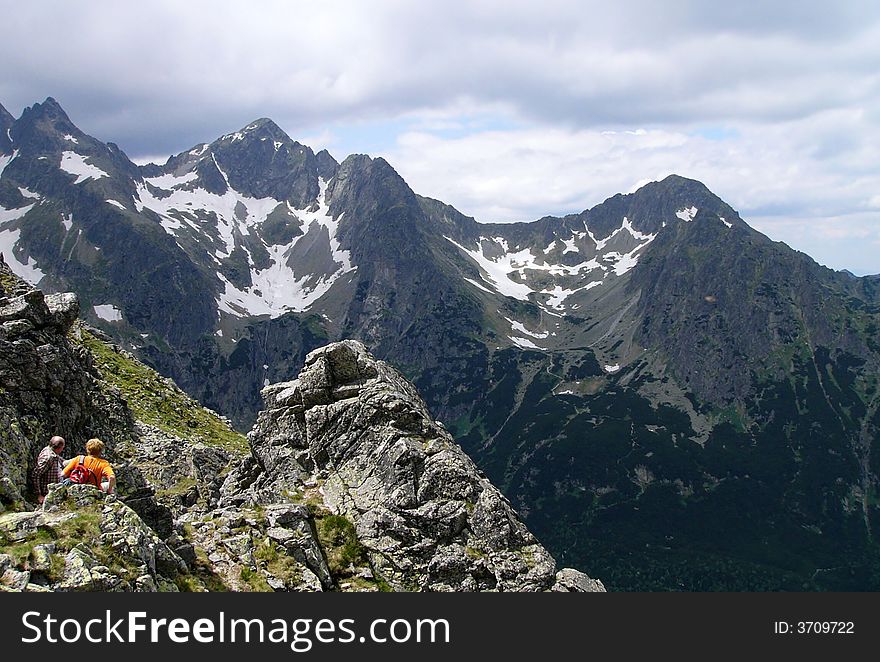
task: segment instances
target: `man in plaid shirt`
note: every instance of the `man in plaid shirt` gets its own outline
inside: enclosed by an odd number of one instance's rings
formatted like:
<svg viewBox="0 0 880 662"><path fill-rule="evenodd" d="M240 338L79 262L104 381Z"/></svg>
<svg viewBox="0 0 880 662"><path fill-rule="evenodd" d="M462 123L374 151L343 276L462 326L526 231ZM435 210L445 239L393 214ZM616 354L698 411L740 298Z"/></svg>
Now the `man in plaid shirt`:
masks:
<svg viewBox="0 0 880 662"><path fill-rule="evenodd" d="M61 470L64 464L61 454L65 446L65 440L59 436L53 436L46 447L39 453L33 472L33 479L34 487L39 503L42 504L48 492L48 485L59 482Z"/></svg>

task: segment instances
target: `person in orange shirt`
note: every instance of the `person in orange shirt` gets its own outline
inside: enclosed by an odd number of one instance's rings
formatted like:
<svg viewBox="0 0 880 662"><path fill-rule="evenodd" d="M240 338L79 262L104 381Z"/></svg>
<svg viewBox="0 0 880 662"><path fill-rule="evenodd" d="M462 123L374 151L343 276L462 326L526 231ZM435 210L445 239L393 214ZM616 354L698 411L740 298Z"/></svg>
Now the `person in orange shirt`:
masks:
<svg viewBox="0 0 880 662"><path fill-rule="evenodd" d="M71 473L81 461L85 468L89 470L96 480L90 482L109 494L114 492L116 481L115 474L109 462L101 457L106 445L99 439L93 438L87 442L86 447L87 455L75 457L69 461L62 471L62 475L69 479ZM102 486L105 480L107 481L106 489Z"/></svg>

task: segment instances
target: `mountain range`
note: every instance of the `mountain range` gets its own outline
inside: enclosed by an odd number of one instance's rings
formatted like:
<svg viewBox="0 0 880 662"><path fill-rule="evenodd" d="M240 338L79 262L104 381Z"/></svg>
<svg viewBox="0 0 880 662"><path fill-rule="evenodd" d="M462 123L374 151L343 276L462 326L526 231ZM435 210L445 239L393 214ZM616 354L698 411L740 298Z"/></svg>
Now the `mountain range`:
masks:
<svg viewBox="0 0 880 662"><path fill-rule="evenodd" d="M699 182L673 175L574 215L507 224L482 224L442 202L417 195L384 159L355 154L338 163L327 151L312 152L266 118L170 158L164 165L136 166L117 146L83 134L52 98L13 117L0 106L0 251L15 273L49 292L76 291L84 318L244 431L254 423L263 386L296 376L308 352L331 341L354 338L412 379L432 410L558 560L601 578L609 589L852 590L880 589L880 556L877 544L880 405L880 279L833 271L752 229L735 210Z"/></svg>

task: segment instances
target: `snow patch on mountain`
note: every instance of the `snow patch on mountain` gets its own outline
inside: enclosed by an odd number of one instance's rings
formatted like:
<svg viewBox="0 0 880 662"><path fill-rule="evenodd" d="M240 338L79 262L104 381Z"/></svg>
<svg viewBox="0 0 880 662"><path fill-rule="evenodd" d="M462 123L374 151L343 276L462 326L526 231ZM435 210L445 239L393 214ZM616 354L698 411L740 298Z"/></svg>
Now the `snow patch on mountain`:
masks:
<svg viewBox="0 0 880 662"><path fill-rule="evenodd" d="M27 255L23 263L14 251L21 233L21 228L7 228L3 226L8 223L19 218L28 212L33 205L23 208L8 211L0 206L0 252L4 257L7 264L15 274L34 285L38 284L46 274L37 267L36 260ZM17 213L16 217L10 214Z"/></svg>
<svg viewBox="0 0 880 662"><path fill-rule="evenodd" d="M342 215L335 219L330 212L327 197L328 181L319 178L319 194L315 201L304 209L297 209L288 202L269 197L254 198L233 189L226 173L211 153L214 164L226 183L226 189L222 196L192 185L199 178L194 169L187 173L167 174L146 178L137 188L136 206L139 210L148 209L156 213L164 230L176 238L182 233L207 240L207 249L217 262L229 257L237 247L245 250L252 265L251 250L240 239L249 235L251 242L260 241L268 254L269 267L261 269L251 268L251 285L241 290L217 270L222 289L217 302L219 310L235 316L264 315L276 317L290 311L303 311L324 295L339 277L354 270L349 251L342 249L337 234ZM327 273L304 273L300 265L291 263L295 245L308 234L312 240L323 231L325 235L321 238L336 269ZM256 229L276 210L300 221L302 232L287 245L265 245Z"/></svg>
<svg viewBox="0 0 880 662"><path fill-rule="evenodd" d="M249 234L249 228L262 222L282 203L272 198L255 199L237 192L229 186L223 195L218 195L199 188L186 188L186 184L197 177L194 172L182 176L166 175L145 179L145 184L137 186L137 194L140 204L136 206L141 211L145 208L157 213L162 220L162 227L174 237L184 222L195 230L207 230L213 226L223 246L215 251L215 258L229 257L235 247L235 230L244 235ZM156 195L146 184L160 190Z"/></svg>
<svg viewBox="0 0 880 662"><path fill-rule="evenodd" d="M547 305L557 309L562 309L562 305L566 298L571 295L573 291L565 289L557 285L551 290L544 292L550 295L545 305Z"/></svg>
<svg viewBox="0 0 880 662"><path fill-rule="evenodd" d="M495 259L486 258L481 249L471 250L454 241L449 237L445 238L471 257L485 274L484 279L494 287L500 294L528 302L528 296L533 290L525 284L514 281L510 278L510 274L516 271L515 264L523 265L517 262L525 260L527 255L533 260L530 250L521 251L513 254L505 253L500 257ZM508 249L506 240L501 240L503 249ZM481 236L481 242L485 240Z"/></svg>
<svg viewBox="0 0 880 662"><path fill-rule="evenodd" d="M97 179L104 177L111 177L108 173L93 165L88 163L85 156L72 151L64 151L62 155L60 166L62 170L78 177L73 184L80 184L92 178Z"/></svg>
<svg viewBox="0 0 880 662"><path fill-rule="evenodd" d="M504 319L510 323L513 330L526 335L539 339L543 339L549 337L549 332L535 332L528 329L521 323L505 317Z"/></svg>
<svg viewBox="0 0 880 662"><path fill-rule="evenodd" d="M555 238L544 248L538 248L537 256L528 248L512 250L504 237L479 237L474 248L464 246L449 237L444 237L478 264L484 281L500 294L521 300L529 300L529 294L547 295L543 305L547 308L562 310L565 302L571 295L601 285L612 271L616 276L622 276L637 265L640 252L656 238L656 234L646 234L636 229L625 216L620 226L603 239L597 239L585 223L583 232L574 231L569 238ZM587 252L582 261L574 265L553 263L549 255L561 247L563 256ZM590 246L577 243L588 238L595 244L595 255L591 256ZM617 250L605 250L612 241ZM548 275L556 282L547 285ZM472 284L483 289L479 283L466 279Z"/></svg>
<svg viewBox="0 0 880 662"><path fill-rule="evenodd" d="M325 294L340 277L356 269L352 264L349 251L342 249L337 236L338 226L342 216L333 219L326 196L328 182L319 178L319 194L316 209L297 210L290 208L291 213L300 219L307 230L315 225L326 229L331 257L337 268L331 273L301 273L295 264L290 264L290 257L296 245L308 232L295 238L289 245L275 245L266 247L269 257L270 266L264 269L251 271L251 286L243 290L232 284L221 274L217 274L225 288L218 300L218 309L235 316L254 315L268 315L274 318L291 311L300 312L307 309Z"/></svg>
<svg viewBox="0 0 880 662"><path fill-rule="evenodd" d="M491 291L479 283L473 280L468 278L464 278L464 280L472 285L485 292L489 294L493 294Z"/></svg>
<svg viewBox="0 0 880 662"><path fill-rule="evenodd" d="M547 255L552 252L559 241L558 239L555 239L549 243L547 247L543 250L544 255Z"/></svg>
<svg viewBox="0 0 880 662"><path fill-rule="evenodd" d="M4 226L4 225L20 218L27 214L34 206L33 204L19 208L7 209L0 204L0 227Z"/></svg>
<svg viewBox="0 0 880 662"><path fill-rule="evenodd" d="M656 238L657 234L645 234L634 228L628 218L624 216L620 227L613 231L611 235L597 243L597 250L603 249L612 238L625 231L634 239L640 243L626 253L618 251L610 251L602 254L600 260L618 276L622 276L636 266L638 262L638 254Z"/></svg>
<svg viewBox="0 0 880 662"><path fill-rule="evenodd" d="M226 186L228 190L232 190L232 187L229 181L228 175L225 172L220 166L216 159L216 155L212 151L211 158L213 163L216 168L221 175L224 180ZM240 136L240 133L235 135ZM235 140L233 138L233 143Z"/></svg>
<svg viewBox="0 0 880 662"><path fill-rule="evenodd" d="M564 310L564 301L577 292L587 291L595 287L601 286L605 280L596 280L588 283L584 286L566 289L558 285L551 290L547 290L541 293L550 295L545 304L557 310Z"/></svg>
<svg viewBox="0 0 880 662"><path fill-rule="evenodd" d="M641 241L651 242L656 236L655 234L645 234L635 229L630 222L627 217L624 217L622 221L621 228L627 230L634 239Z"/></svg>
<svg viewBox="0 0 880 662"><path fill-rule="evenodd" d="M597 240L593 234L587 229L588 234L595 244L596 244L595 249L597 253L601 252L609 242L613 240L617 235L625 229L625 224L622 224L620 228L615 229L609 236L603 239Z"/></svg>
<svg viewBox="0 0 880 662"><path fill-rule="evenodd" d="M578 253L579 251L575 243L575 238L571 238L562 242L565 248L563 251L563 255L570 252Z"/></svg>
<svg viewBox="0 0 880 662"><path fill-rule="evenodd" d="M117 322L123 320L122 311L112 304L93 305L96 316L105 321L110 322Z"/></svg>
<svg viewBox="0 0 880 662"><path fill-rule="evenodd" d="M631 251L625 254L614 252L609 253L603 256L603 259L608 261L613 262L613 271L618 276L622 276L636 266L638 262L638 256L635 254L638 253L653 240L653 236L650 240L638 246Z"/></svg>
<svg viewBox="0 0 880 662"><path fill-rule="evenodd" d="M519 347L525 349L534 349L543 351L544 348L540 347L528 339L520 338L513 336L509 336L509 340Z"/></svg>
<svg viewBox="0 0 880 662"><path fill-rule="evenodd" d="M676 216L680 219L686 222L692 221L698 212L698 208L694 206L690 206L692 207L681 209L676 212Z"/></svg>
<svg viewBox="0 0 880 662"><path fill-rule="evenodd" d="M492 238L481 237L477 250L468 249L449 237L444 237L451 243L474 259L482 270L488 277L487 281L501 294L522 300L528 300L528 294L540 291L519 280L526 280L530 272L546 272L553 276L570 276L581 275L597 269L604 270L608 269L594 258L574 265L540 263L529 248L511 252L506 240L498 237ZM489 257L485 254L487 243L503 251L500 256ZM516 273L518 281L510 277Z"/></svg>
<svg viewBox="0 0 880 662"><path fill-rule="evenodd" d="M275 254L271 257L275 262L268 268L252 275L253 283L251 287L241 290L228 281L222 274L218 275L225 288L218 300L218 309L238 317L267 315L274 318L291 311L301 312L307 309L325 294L341 274L337 273L330 276L317 276L309 274L298 279L284 260L284 255ZM286 252L290 249L275 246L271 248Z"/></svg>
<svg viewBox="0 0 880 662"><path fill-rule="evenodd" d="M655 235L649 235L642 233L634 228L627 217L623 217L620 227L616 228L611 234L603 239L597 240L585 223L586 232L596 245L596 249L597 253L602 251L610 242L622 232L626 231L635 239L639 241L649 241L654 239Z"/></svg>
<svg viewBox="0 0 880 662"><path fill-rule="evenodd" d="M145 181L157 188L165 190L173 190L176 188L182 188L184 185L197 179L199 174L193 170L182 175L170 174L166 174L146 179Z"/></svg>

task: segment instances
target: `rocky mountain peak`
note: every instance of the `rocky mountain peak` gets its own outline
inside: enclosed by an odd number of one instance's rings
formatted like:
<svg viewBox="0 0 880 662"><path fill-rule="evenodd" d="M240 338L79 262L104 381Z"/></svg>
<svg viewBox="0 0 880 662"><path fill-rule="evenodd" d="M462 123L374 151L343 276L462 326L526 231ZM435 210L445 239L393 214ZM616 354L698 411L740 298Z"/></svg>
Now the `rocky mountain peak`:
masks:
<svg viewBox="0 0 880 662"><path fill-rule="evenodd" d="M299 209L313 203L319 194L318 165L314 152L308 147L293 140L270 119L262 118L247 125L238 131L224 135L208 145L202 144L171 158L165 166L157 171L153 168L142 172L152 177L157 174L173 174L182 176L189 172L196 172L199 178L196 184L213 194L222 195L230 189L256 199L270 198L289 201Z"/></svg>
<svg viewBox="0 0 880 662"><path fill-rule="evenodd" d="M702 195L708 194L712 193L701 181L671 173L661 180L647 183L642 187L656 192L661 191L688 190L692 192L697 192Z"/></svg>
<svg viewBox="0 0 880 662"><path fill-rule="evenodd" d="M58 101L57 102L52 96L45 98L44 102L35 104L24 111L23 115L31 114L53 120L60 121L70 122L70 119Z"/></svg>
<svg viewBox="0 0 880 662"><path fill-rule="evenodd" d="M216 156L235 154L240 155L247 151L256 150L267 155L278 155L274 158L283 157L286 153L295 154L308 152L314 156L312 150L306 146L294 140L270 118L261 118L251 122L238 130L224 135L210 144L210 152Z"/></svg>
<svg viewBox="0 0 880 662"><path fill-rule="evenodd" d="M130 198L133 188L129 179L137 176L137 168L114 143L106 144L80 130L71 120L58 102L50 97L45 101L26 108L19 119L3 132L13 148L18 151L18 157L8 164L8 174L33 192L63 197L71 182L75 185L106 178L105 185L112 179L116 182L101 200Z"/></svg>
<svg viewBox="0 0 880 662"><path fill-rule="evenodd" d="M386 239L397 240L397 233L404 231L400 224L410 225L423 217L417 198L406 182L386 160L380 157L374 158L361 154L349 155L339 166L331 190L332 196L331 209L335 215L346 209L346 226L355 226L351 242L353 249L376 242L384 233L392 232Z"/></svg>
<svg viewBox="0 0 880 662"><path fill-rule="evenodd" d="M505 497L482 474L439 422L434 421L414 386L389 365L374 358L360 342L349 340L331 344L310 353L297 380L272 385L262 390L266 405L248 439L260 472L245 486L247 473L234 473L223 487L232 494L231 501L265 503L281 492L295 493L310 485L316 486L326 507L352 521L360 543L367 549L373 569L397 590L604 591L601 583L573 570L556 571L556 562L527 529Z"/></svg>
<svg viewBox="0 0 880 662"><path fill-rule="evenodd" d="M318 165L318 173L320 177L327 181L333 178L338 170L339 164L333 156L325 148L315 154Z"/></svg>
<svg viewBox="0 0 880 662"><path fill-rule="evenodd" d="M38 103L25 109L17 123L14 131L16 141L30 142L39 136L45 139L49 138L53 139L67 135L72 135L77 138L83 134L73 123L59 103L49 96L43 103Z"/></svg>
<svg viewBox="0 0 880 662"><path fill-rule="evenodd" d="M699 211L710 211L731 224L745 225L735 210L713 193L702 182L672 174L660 181L646 183L632 193L615 195L580 215L583 220L598 238L606 237L620 226L621 218L627 218L633 227L644 233L655 234L668 225L674 225L680 221L690 222Z"/></svg>
<svg viewBox="0 0 880 662"><path fill-rule="evenodd" d="M254 139L271 138L285 142L292 142L290 136L277 125L273 120L264 117L253 121L235 133L224 136L224 139L235 139L240 140L246 138Z"/></svg>

